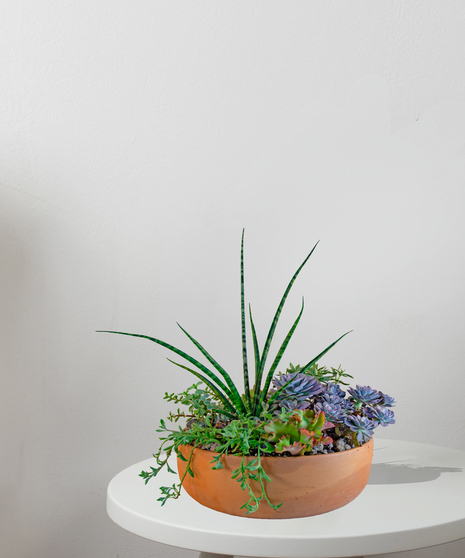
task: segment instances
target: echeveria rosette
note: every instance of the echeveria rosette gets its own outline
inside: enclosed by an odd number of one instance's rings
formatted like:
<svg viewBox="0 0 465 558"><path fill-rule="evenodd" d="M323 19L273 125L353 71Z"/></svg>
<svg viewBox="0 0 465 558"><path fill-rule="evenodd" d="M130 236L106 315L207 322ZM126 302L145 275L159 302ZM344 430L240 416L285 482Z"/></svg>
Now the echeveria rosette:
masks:
<svg viewBox="0 0 465 558"><path fill-rule="evenodd" d="M355 407L353 403L349 400L348 399L345 399L341 400L341 406L345 415L349 415L355 412Z"/></svg>
<svg viewBox="0 0 465 558"><path fill-rule="evenodd" d="M348 392L354 401L356 409L360 409L362 404L371 405L375 405L379 403L381 399L380 391L374 389L369 386L362 386L358 385L354 388L349 388Z"/></svg>
<svg viewBox="0 0 465 558"><path fill-rule="evenodd" d="M334 422L342 423L345 411L342 405L343 399L332 391L325 390L324 392L316 397L314 403L314 407L315 411L323 411L328 420Z"/></svg>
<svg viewBox="0 0 465 558"><path fill-rule="evenodd" d="M309 399L314 396L324 392L324 386L316 379L300 373L294 373L292 374L284 374L273 379L274 387L278 389L285 386L278 398L280 406L291 410L298 409L307 409L309 406Z"/></svg>
<svg viewBox="0 0 465 558"><path fill-rule="evenodd" d="M323 411L328 421L333 422L339 423L343 423L344 419L345 413L344 409L339 405L327 402L328 401L320 401L315 404L315 411Z"/></svg>
<svg viewBox="0 0 465 558"><path fill-rule="evenodd" d="M286 409L290 411L299 410L305 410L309 408L311 403L307 400L303 399L304 400L294 399L282 399L284 400L279 400L279 404L281 407Z"/></svg>
<svg viewBox="0 0 465 558"><path fill-rule="evenodd" d="M331 383L327 383L325 389L325 394L329 394L330 395L335 396L340 399L344 399L345 395L345 393L337 384Z"/></svg>
<svg viewBox="0 0 465 558"><path fill-rule="evenodd" d="M316 397L316 402L327 403L334 405L336 405L341 406L342 404L343 399L331 393L326 392Z"/></svg>
<svg viewBox="0 0 465 558"><path fill-rule="evenodd" d="M363 437L366 436L370 438L373 436L373 431L377 424L365 416L353 415L351 416L347 416L344 418L344 422L349 429L356 434L356 437L359 443L363 443Z"/></svg>
<svg viewBox="0 0 465 558"><path fill-rule="evenodd" d="M284 374L274 379L273 382L277 389L283 387L286 383L290 382L284 389L282 393L285 396L300 398L308 398L323 392L324 390L324 386L314 378L300 373L296 373L292 374Z"/></svg>
<svg viewBox="0 0 465 558"><path fill-rule="evenodd" d="M370 419L376 422L380 425L384 427L395 423L394 415L393 411L387 408L380 405L375 406L371 407L365 409L365 415Z"/></svg>
<svg viewBox="0 0 465 558"><path fill-rule="evenodd" d="M380 391L378 391L378 395L379 394L381 398L379 404L380 405L384 407L394 407L396 403L395 399L392 397Z"/></svg>

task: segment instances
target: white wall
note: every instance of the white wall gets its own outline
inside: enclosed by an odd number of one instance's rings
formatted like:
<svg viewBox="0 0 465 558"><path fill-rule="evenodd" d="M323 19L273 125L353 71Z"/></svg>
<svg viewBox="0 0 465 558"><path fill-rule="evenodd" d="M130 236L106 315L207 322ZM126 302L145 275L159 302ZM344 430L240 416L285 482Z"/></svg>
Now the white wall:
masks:
<svg viewBox="0 0 465 558"><path fill-rule="evenodd" d="M465 347L464 182L465 78L463 74L465 6L461 1L337 2L267 1L113 1L3 0L0 6L0 167L1 409L0 432L1 544L5 558L186 558L196 553L170 548L137 538L114 525L105 514L106 483L122 468L150 456L157 446L155 427L168 410L160 395L192 380L168 364L165 351L145 341L93 333L106 328L156 335L187 348L176 320L198 337L222 362L240 374L239 253L241 228L246 227L246 285L261 336L293 271L318 239L322 242L296 284L281 326L284 333L298 312L301 294L306 296L306 312L285 361L304 362L345 331L354 330L324 362L344 365L359 383L372 385L397 397L397 424L382 435L465 448L463 403ZM464 541L404 555L410 558L463 558Z"/></svg>

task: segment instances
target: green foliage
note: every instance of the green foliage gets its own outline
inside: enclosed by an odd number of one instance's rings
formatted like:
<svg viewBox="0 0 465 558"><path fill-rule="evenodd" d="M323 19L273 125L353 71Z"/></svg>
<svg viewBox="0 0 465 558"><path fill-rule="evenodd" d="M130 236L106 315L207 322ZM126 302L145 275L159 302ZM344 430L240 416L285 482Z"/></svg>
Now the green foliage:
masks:
<svg viewBox="0 0 465 558"><path fill-rule="evenodd" d="M188 413L181 411L178 407L176 415L170 412L169 419L176 422L181 418L185 418L202 417L206 415L218 414L221 415L224 409L218 405L217 401L215 401L213 392L199 388L202 382L197 382L180 394L171 394L165 393L164 399L177 405L180 404L188 406Z"/></svg>
<svg viewBox="0 0 465 558"><path fill-rule="evenodd" d="M329 369L325 366L319 366L315 363L308 368L305 372L303 372L304 369L299 365L295 366L291 363L287 369L285 374L293 373L305 373L306 375L314 377L320 382L324 384L330 383L346 385L350 385L346 382L345 382L340 378L349 378L354 379L351 375L346 373L341 367L341 365L337 368L331 368Z"/></svg>
<svg viewBox="0 0 465 558"><path fill-rule="evenodd" d="M312 410L295 410L290 417L287 413L282 412L280 416L275 418L268 423L264 425L264 430L269 434L268 441L274 444L275 452L278 453L288 452L292 455L302 455L307 452L311 451L314 446L321 444L325 445L331 443L332 439L324 434L323 430L335 426L326 422L324 412L320 412L317 414Z"/></svg>
<svg viewBox="0 0 465 558"><path fill-rule="evenodd" d="M270 501L266 493L265 486L265 482L271 482L271 480L262 467L260 456L260 449L258 449L258 457L245 465L245 457L242 456L241 464L239 468L234 471L232 475L232 479L236 479L240 484L241 488L248 493L249 499L241 508L247 509L247 515L257 511L262 500L265 499L269 506L276 511L278 509L282 506L282 503L276 505ZM260 492L258 496L256 495L251 486L250 481L255 481L259 483L260 487Z"/></svg>
<svg viewBox="0 0 465 558"><path fill-rule="evenodd" d="M326 436L323 430L334 425L325 422L323 413L316 414L312 411L287 411L282 409L278 417L264 405L261 418L246 416L235 419L230 419L219 413L215 405L213 395L208 391L200 388L199 384L195 384L180 394L165 394L165 399L177 405L183 405L189 409L185 411L178 409L176 413L170 413L168 420L175 424L181 417L189 419L188 427L172 428L161 419L159 429L161 444L159 450L154 456L157 466L141 472L140 476L147 482L166 466L169 472L174 473L168 462L169 458L174 454L187 463L185 474L178 484L161 487L161 496L158 500L164 505L169 498L175 499L179 497L183 481L186 475L194 475L190 466L193 450L187 461L181 452L180 446L188 446L204 448L213 446L211 465L213 470L223 468L221 456L230 454L242 456L240 467L233 472L232 478L237 480L250 497L244 506L248 514L256 511L263 500L274 509L278 509L281 504L271 502L266 493L266 482L271 482L262 465L261 458L263 454L276 454L288 452L292 455L308 453L317 443L328 443L331 439ZM256 456L250 462L245 461L246 456ZM258 483L253 491L251 481Z"/></svg>
<svg viewBox="0 0 465 558"><path fill-rule="evenodd" d="M183 332L201 353L211 366L209 368L190 355L168 343L159 339L145 335L104 330L104 332L143 338L162 346L181 357L196 368L196 370L168 359L176 366L188 371L199 379L209 388L211 395L216 401L216 405L222 414L232 419L251 417L263 418L263 409L269 398L270 385L275 372L299 322L303 312L304 306L303 299L300 312L282 343L274 360L267 373L265 373L266 364L274 334L287 298L295 281L317 246L317 242L292 277L281 299L271 324L262 350L260 351L257 334L253 322L251 308L249 304L249 317L253 341L255 370L253 391L250 387L248 364L244 277L244 230L242 230L240 272L241 280L241 323L244 393L242 397L229 374L204 348L200 343L178 324ZM302 372L307 373L323 355L327 353L334 345L344 337L347 333L334 342L302 368ZM265 379L263 387L261 381Z"/></svg>
<svg viewBox="0 0 465 558"><path fill-rule="evenodd" d="M274 508L280 507L269 502L265 491L264 482L269 480L261 465L260 454L265 452L270 453L274 451L273 446L267 442L262 421L254 417L244 417L223 423L220 415L216 415L214 408L209 407L209 394L195 384L179 395L171 394L165 394L165 399L188 406L189 414L179 411L175 414L170 414L169 420L174 423L181 417L194 417L189 427L174 429L167 426L165 421L161 420L158 432L165 434L159 438L163 442L155 456L157 467L150 467L150 471L142 471L140 475L147 482L158 474L161 469L166 466L170 473L174 472L169 466L168 461L173 452L182 460L186 461L179 448L188 445L195 447L203 447L215 444L216 449L212 456L212 469L222 469L221 457L225 454L235 454L244 456L256 454L258 460L251 464L241 466L233 475L249 493L250 498L245 506L249 514L257 509L260 501L264 499ZM159 500L164 504L168 498L178 498L184 478L186 474L194 475L190 466L190 457L187 464L185 475L179 484L161 488L162 495ZM259 496L255 496L250 484L250 480L258 480L262 491ZM273 417L265 412L268 421Z"/></svg>
<svg viewBox="0 0 465 558"><path fill-rule="evenodd" d="M282 410L280 415L276 416L277 398L288 383L276 391L270 393L271 382L286 349L301 319L304 308L303 298L300 311L282 342L272 363L268 369L266 364L276 329L287 298L295 281L317 246L318 241L290 279L272 320L264 345L260 348L250 305L248 314L253 344L254 364L254 384L250 383L248 359L244 277L244 231L242 231L240 262L242 362L244 389L242 395L229 374L206 350L200 343L178 324L180 328L208 363L208 366L176 347L157 338L145 335L104 330L108 333L143 338L162 346L183 359L184 364L167 359L176 366L191 373L200 381L179 394L165 394L164 399L188 409L169 413L168 420L173 424L169 426L161 419L159 429L161 445L154 457L157 465L139 474L146 483L165 467L171 473L176 473L169 467L169 459L176 454L181 460L187 461L185 474L178 484L162 487L159 501L164 505L169 498L178 498L185 476L194 474L191 467L193 450L187 460L181 453L180 446L190 446L212 450L212 469L222 469L222 455L233 454L242 456L241 466L233 472L233 477L250 496L244 507L250 514L258 509L260 503L263 499L275 510L282 504L270 503L264 485L270 480L262 466L261 459L262 454L276 454L287 452L292 455L309 453L316 444L329 443L324 430L333 424L325 423L324 413ZM341 378L351 377L339 368L330 370L316 365L319 359L344 337L346 332L304 366L291 367L287 372L300 372L316 378L322 382L344 383ZM189 420L185 428L175 425L181 418ZM247 456L256 457L248 462Z"/></svg>

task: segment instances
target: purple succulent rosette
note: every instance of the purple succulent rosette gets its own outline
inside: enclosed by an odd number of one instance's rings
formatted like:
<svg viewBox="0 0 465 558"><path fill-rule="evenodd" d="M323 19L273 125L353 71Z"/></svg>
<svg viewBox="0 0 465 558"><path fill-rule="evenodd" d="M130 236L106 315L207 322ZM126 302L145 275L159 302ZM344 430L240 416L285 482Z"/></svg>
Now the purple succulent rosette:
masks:
<svg viewBox="0 0 465 558"><path fill-rule="evenodd" d="M330 403L326 401L317 402L314 407L316 411L323 411L327 420L331 422L339 423L343 423L345 415L345 412L341 405Z"/></svg>
<svg viewBox="0 0 465 558"><path fill-rule="evenodd" d="M394 413L391 409L396 403L394 399L386 394L369 386L356 385L345 390L335 382L319 381L313 376L297 371L290 371L273 379L276 390L283 388L276 401L280 407L289 411L313 411L317 413L323 412L326 419L336 431L330 433L334 440L339 443L339 447L334 446L334 451L344 451L341 447L341 440L350 437L353 445L361 445L371 439L375 428L395 424Z"/></svg>
<svg viewBox="0 0 465 558"><path fill-rule="evenodd" d="M348 399L344 399L342 400L341 401L341 405L345 414L347 415L352 413L355 411L355 407L353 403L349 400Z"/></svg>
<svg viewBox="0 0 465 558"><path fill-rule="evenodd" d="M308 400L312 397L321 393L324 391L324 386L316 379L300 373L293 373L289 374L284 374L272 380L276 390L286 386L278 397L280 405L292 410L295 409L307 409L310 404Z"/></svg>
<svg viewBox="0 0 465 558"><path fill-rule="evenodd" d="M335 396L341 399L345 399L345 392L336 384L332 383L328 383L325 388L325 394L327 394Z"/></svg>
<svg viewBox="0 0 465 558"><path fill-rule="evenodd" d="M356 388L349 388L348 392L355 401L356 403L356 407L360 407L362 403L363 404L370 405L375 405L381 402L381 396L379 391L374 389L369 386L363 386L357 385Z"/></svg>
<svg viewBox="0 0 465 558"><path fill-rule="evenodd" d="M394 411L382 406L378 405L373 407L367 408L365 411L365 415L369 418L376 422L380 425L384 427L395 423L394 415Z"/></svg>
<svg viewBox="0 0 465 558"><path fill-rule="evenodd" d="M347 416L344 418L344 422L349 429L356 434L357 439L359 443L363 443L363 437L366 436L371 438L373 435L373 431L378 424L368 418L364 416L352 415L354 416Z"/></svg>
<svg viewBox="0 0 465 558"><path fill-rule="evenodd" d="M317 402L325 402L331 404L340 406L342 403L343 399L331 393L326 392L317 397Z"/></svg>
<svg viewBox="0 0 465 558"><path fill-rule="evenodd" d="M380 391L378 391L379 394L381 398L379 405L381 405L384 407L394 407L396 403L395 399L384 393Z"/></svg>
<svg viewBox="0 0 465 558"><path fill-rule="evenodd" d="M305 410L309 408L311 403L307 400L291 399L284 399L279 401L280 406L286 409L291 411L296 410Z"/></svg>

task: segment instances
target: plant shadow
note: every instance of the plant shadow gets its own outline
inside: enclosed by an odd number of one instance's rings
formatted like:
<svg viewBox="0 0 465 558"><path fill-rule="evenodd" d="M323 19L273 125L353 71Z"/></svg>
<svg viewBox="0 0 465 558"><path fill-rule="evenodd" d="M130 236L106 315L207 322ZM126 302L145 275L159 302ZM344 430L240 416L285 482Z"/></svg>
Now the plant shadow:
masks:
<svg viewBox="0 0 465 558"><path fill-rule="evenodd" d="M418 466L408 463L398 462L393 462L381 463L372 465L368 484L374 485L391 484L409 484L414 483L429 482L439 478L441 474L448 473L456 473L464 471L460 468L427 466Z"/></svg>

